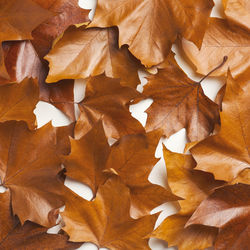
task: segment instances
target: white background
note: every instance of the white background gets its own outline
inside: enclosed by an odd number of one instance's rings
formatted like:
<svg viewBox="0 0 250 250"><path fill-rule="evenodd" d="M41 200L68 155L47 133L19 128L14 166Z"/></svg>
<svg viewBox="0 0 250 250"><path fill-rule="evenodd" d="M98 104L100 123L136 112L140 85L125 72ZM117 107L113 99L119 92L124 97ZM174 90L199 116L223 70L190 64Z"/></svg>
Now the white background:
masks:
<svg viewBox="0 0 250 250"><path fill-rule="evenodd" d="M162 157L162 143L164 143L166 147L172 151L182 153L186 142L186 133L185 128L168 138L160 141L156 151L156 157L161 157L160 161L156 164L148 179L154 183L165 186L167 176L164 161ZM52 124L55 126L59 126L68 125L70 122L64 114L53 106L44 102L39 102L34 112L37 117L38 126L40 127L52 120ZM210 99L214 100L217 93L222 84L218 79L209 77L202 82L202 87L205 93ZM145 126L147 115L144 111L151 105L152 100L145 100L138 104L130 106L130 110L133 116L139 120ZM65 184L80 196L88 200L91 200L93 196L91 190L85 185L67 178ZM175 45L171 48L175 52L177 61L187 75L192 79L196 81L200 80L201 76L196 74L194 70L190 66L183 58L181 53ZM164 204L159 207L154 209L152 213L162 211L157 221L156 226L157 226L168 216L177 212L176 207L174 202L170 202ZM74 92L75 96L75 101L80 101L84 98L85 84L83 80L76 80ZM156 239L150 239L149 246L154 250L176 249L174 248L167 248L167 243ZM89 9L93 9L90 13L90 17L92 20L96 4L96 0L80 0L79 4L82 8ZM222 17L223 15L221 0L214 0L215 6L212 12L211 16L216 17ZM139 72L139 74L142 84L137 87L138 91L142 91L143 87L147 82L143 77L147 75L145 72ZM88 243L84 243L80 249L83 250L94 250L98 249L94 244ZM57 226L47 231L50 233L58 232L59 226Z"/></svg>

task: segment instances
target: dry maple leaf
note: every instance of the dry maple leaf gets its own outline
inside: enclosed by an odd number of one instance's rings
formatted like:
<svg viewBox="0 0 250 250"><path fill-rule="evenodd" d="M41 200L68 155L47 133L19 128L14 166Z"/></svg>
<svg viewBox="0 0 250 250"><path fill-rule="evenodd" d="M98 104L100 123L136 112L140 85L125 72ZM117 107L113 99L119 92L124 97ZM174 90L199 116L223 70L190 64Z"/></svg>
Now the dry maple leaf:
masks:
<svg viewBox="0 0 250 250"><path fill-rule="evenodd" d="M102 123L98 122L90 131L79 140L71 139L71 155L64 157L64 164L67 171L66 175L70 177L86 184L91 188L94 194L96 194L98 187L105 182L110 175L117 174L130 190L131 196L131 213L132 217L137 218L140 216L147 215L154 208L167 201L177 200L179 198L171 194L169 190L157 185L153 184L148 181L148 177L153 167L159 161L154 156L156 147L160 138L160 132L152 132L146 135L141 134L124 136L110 148L107 141L103 128Z"/></svg>
<svg viewBox="0 0 250 250"><path fill-rule="evenodd" d="M250 111L249 107L250 103L249 93L250 89L250 84L243 84L243 86L232 78L230 72L228 72L226 91L222 105L221 120L221 128L219 133L209 137L199 143L192 148L191 152L198 164L196 168L197 169L208 172L213 173L216 179L231 181L236 178L239 173L246 168L249 168L250 164L250 126L249 121Z"/></svg>
<svg viewBox="0 0 250 250"><path fill-rule="evenodd" d="M164 64L165 69L160 69L157 74L148 77L149 82L144 88L143 93L145 97L149 97L154 100L153 104L146 110L148 117L146 125L146 131L150 131L156 129L162 129L164 135L168 137L182 128L186 128L188 138L192 141L199 141L209 135L213 130L215 123L218 123L219 119L219 107L205 95L202 89L200 82L195 82L188 78L175 61L173 52L168 57Z"/></svg>
<svg viewBox="0 0 250 250"><path fill-rule="evenodd" d="M250 185L242 184L236 184L234 185L226 186L218 189L205 200L201 204L189 220L186 226L195 224L199 224L216 227L220 228L218 236L215 243L215 249L225 250L242 249L248 249L249 245L250 219Z"/></svg>
<svg viewBox="0 0 250 250"><path fill-rule="evenodd" d="M18 83L22 81L25 77L32 78L37 78L40 84L42 78L44 78L46 74L46 70L37 55L30 41L9 41L3 43L3 52L5 60L4 61L6 69L8 73L9 79L3 79L0 83L4 84L12 82L16 82Z"/></svg>
<svg viewBox="0 0 250 250"><path fill-rule="evenodd" d="M32 33L33 38L32 42L41 59L48 53L52 46L53 41L63 33L69 26L78 24L79 25L90 21L88 15L90 10L86 10L79 7L78 0L70 0L72 1L64 0L32 0L45 9L47 9L52 12L58 14L51 18L46 22L39 25Z"/></svg>
<svg viewBox="0 0 250 250"><path fill-rule="evenodd" d="M59 144L65 139L57 137L57 129L53 127L49 124L37 130L33 131L28 130L26 123L13 121L0 124L0 173L1 181L3 186L10 189L11 195L11 202L14 214L17 214L22 224L27 220L29 220L48 227L55 224L57 217L57 209L64 204L61 195L65 187L59 179L58 174L61 170L61 162L59 155L58 148L63 149ZM67 145L64 140L64 144Z"/></svg>
<svg viewBox="0 0 250 250"><path fill-rule="evenodd" d="M41 7L37 4L30 0L0 0L0 42L11 40L19 40L32 39L31 32L40 24L48 19L53 16L53 13Z"/></svg>
<svg viewBox="0 0 250 250"><path fill-rule="evenodd" d="M26 222L22 227L20 223L10 229L8 235L4 239L0 240L0 249L5 250L11 249L12 250L22 250L35 249L58 250L70 250L79 248L81 245L81 243L68 242L68 236L63 234L48 234L47 232L48 228L42 227L31 222Z"/></svg>
<svg viewBox="0 0 250 250"><path fill-rule="evenodd" d="M40 83L40 100L43 101L50 103L60 110L70 118L73 123L76 119L75 114L75 109L74 104L75 106L74 97L74 81L73 79L69 79L67 80L62 80L58 82L52 84Z"/></svg>
<svg viewBox="0 0 250 250"><path fill-rule="evenodd" d="M72 121L75 121L74 95L73 91L74 85L74 80L63 80L56 83L50 84L45 84L45 79L47 75L49 69L44 61L40 60L33 46L30 41L14 41L10 42L5 42L3 45L5 60L6 69L10 78L11 79L0 79L0 84L5 84L11 82L20 82L26 77L30 77L38 79L40 93L39 94L39 99L43 101L48 102L52 104L56 107L63 111Z"/></svg>
<svg viewBox="0 0 250 250"><path fill-rule="evenodd" d="M72 27L66 31L62 39L58 42L56 44L47 56L45 57L49 62L50 69L49 74L46 80L48 82L54 82L63 79L73 78L72 79L86 78L90 76L95 76L105 72L106 76L114 78L121 78L121 85L134 87L135 88L140 82L138 75L138 70L140 66L139 62L132 56L126 47L118 48L118 32L114 27L105 29L98 28L86 29L83 27L80 28Z"/></svg>
<svg viewBox="0 0 250 250"><path fill-rule="evenodd" d="M74 136L74 131L75 123L72 123L67 126L56 127L55 129L56 131L56 142L57 146L56 147L58 155L68 155L71 151L70 137L73 138Z"/></svg>
<svg viewBox="0 0 250 250"><path fill-rule="evenodd" d="M167 169L168 183L173 193L178 196L184 199L179 201L180 207L181 207L180 214L185 215L191 215L202 201L216 188L224 184L224 182L214 180L212 174L191 169L195 167L195 163L191 161L192 155L187 155L174 153L168 150L164 147L163 149L164 157ZM191 166L185 167L186 164L191 164Z"/></svg>
<svg viewBox="0 0 250 250"><path fill-rule="evenodd" d="M250 30L250 2L247 0L222 0L223 5L225 14L228 19L234 22L239 25L240 25L244 28L246 28Z"/></svg>
<svg viewBox="0 0 250 250"><path fill-rule="evenodd" d="M179 201L181 209L179 213L166 218L161 224L150 236L167 241L169 246L178 246L178 249L182 250L199 249L203 249L212 246L217 234L217 229L201 225L193 225L185 229L185 225L192 214L198 206L213 190L215 188L223 184L223 182L215 181L211 174L193 170L195 164L192 159L192 156L188 155L179 154L171 152L163 147L164 157L166 163L169 185L173 193L185 199Z"/></svg>
<svg viewBox="0 0 250 250"><path fill-rule="evenodd" d="M217 18L211 18L209 25L207 29L204 37L202 46L200 50L192 43L188 41L183 40L182 44L184 51L188 57L195 66L197 70L197 72L204 75L218 65L223 57L227 55L228 59L224 66L217 70L211 75L215 76L226 75L229 66L233 76L237 76L246 70L250 65L249 55L250 53L250 33L238 27L237 28L230 25L226 20Z"/></svg>
<svg viewBox="0 0 250 250"><path fill-rule="evenodd" d="M144 129L142 125L134 118L131 115L128 108L129 103L136 97L140 96L140 93L129 87L124 87L120 85L120 81L117 79L108 78L103 75L100 75L95 77L91 77L87 82L86 91L84 100L80 103L79 107L81 112L80 116L77 121L75 129L75 138L78 139L89 131L93 125L100 119L102 119L105 132L107 137L119 138L124 135L129 134L143 133Z"/></svg>
<svg viewBox="0 0 250 250"><path fill-rule="evenodd" d="M10 191L7 189L5 192L0 194L0 226L1 224L0 231L0 249L1 247L1 243L6 237L11 230L18 224L18 220L17 218L13 216L11 207L10 198Z"/></svg>
<svg viewBox="0 0 250 250"><path fill-rule="evenodd" d="M99 188L96 198L92 201L85 200L78 196L76 196L66 203L65 211L61 214L66 226L62 228L70 235L70 241L79 242L91 242L95 244L99 247L106 247L112 250L148 249L148 240L143 238L152 231L158 215L148 215L135 220L131 218L129 214L130 206L130 196L129 189L122 183L118 177L114 177L109 179L106 183Z"/></svg>
<svg viewBox="0 0 250 250"><path fill-rule="evenodd" d="M45 21L49 18L54 14L42 8L30 0L0 0L0 61L0 82L10 80L10 78L4 64L4 57L2 49L2 41L17 40L32 39L31 32L36 27L41 23Z"/></svg>
<svg viewBox="0 0 250 250"><path fill-rule="evenodd" d="M152 237L167 241L168 243L168 247L174 246L178 246L178 250L191 250L204 249L212 246L216 237L217 233L217 228L200 225L193 225L187 228L184 227L186 223L190 217L190 216L181 215L177 214L178 215L173 215L166 218L160 226L151 234L148 236Z"/></svg>
<svg viewBox="0 0 250 250"><path fill-rule="evenodd" d="M191 0L179 1L167 0L163 1L159 0L125 0L120 0L116 1L110 0L99 0L97 6L94 20L90 23L89 27L105 27L118 26L119 30L119 45L128 44L130 50L145 66L150 67L158 64L162 62L170 51L172 44L176 39L178 35L180 35L200 46L201 44L211 10L213 6L213 1L207 0Z"/></svg>
<svg viewBox="0 0 250 250"><path fill-rule="evenodd" d="M249 215L245 217L247 218L238 218L233 220L225 226L221 228L221 229L215 243L214 248L216 250L226 250L245 249L249 249L250 235L250 215Z"/></svg>
<svg viewBox="0 0 250 250"><path fill-rule="evenodd" d="M37 81L33 79L24 79L20 84L16 84L0 86L0 122L3 122L11 120L21 120L26 121L30 129L34 129L36 126L36 118L33 112L36 106L38 99L39 91Z"/></svg>
<svg viewBox="0 0 250 250"><path fill-rule="evenodd" d="M84 183L89 186L92 190L94 194L96 194L98 187L105 182L106 178L103 172L108 156L110 152L110 147L107 141L103 127L101 121L97 122L90 131L78 140L70 139L71 143L71 151L70 155L64 157L64 165L67 170L65 174L70 177L74 179Z"/></svg>
<svg viewBox="0 0 250 250"><path fill-rule="evenodd" d="M172 194L170 190L154 184L150 183L148 179L150 172L159 159L155 158L155 151L161 135L160 131L153 131L147 134L129 135L123 137L112 146L105 168L105 173L112 173L119 176L130 190L131 196L131 216L135 218L148 214L154 208L165 202L180 199L180 198Z"/></svg>

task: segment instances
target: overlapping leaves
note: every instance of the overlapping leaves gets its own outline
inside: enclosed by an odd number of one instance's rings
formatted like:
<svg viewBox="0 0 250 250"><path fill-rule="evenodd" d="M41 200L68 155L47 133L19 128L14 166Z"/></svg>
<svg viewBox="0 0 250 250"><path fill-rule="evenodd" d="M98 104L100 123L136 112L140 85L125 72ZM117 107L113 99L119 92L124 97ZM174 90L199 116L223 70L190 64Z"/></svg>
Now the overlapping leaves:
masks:
<svg viewBox="0 0 250 250"><path fill-rule="evenodd" d="M53 0L0 0L0 168L1 188L6 190L0 194L0 249L76 249L84 242L92 242L98 246L116 250L149 249L148 238L153 237L167 241L169 246L176 246L182 250L203 249L210 247L223 250L249 249L250 200L250 129L249 88L250 70L249 50L250 44L249 27L250 21L248 0L222 0L225 19L209 18L213 5L213 0L165 0L128 0L124 1L98 0L94 21L88 19L89 11L79 7L77 1ZM151 183L148 178L158 159L154 155L161 137L169 137L182 128L186 129L191 154L176 154L163 147L163 153L167 171L166 187ZM49 124L37 129L37 121L33 112L39 100L49 102L64 112L74 122L66 127L56 128ZM205 75L199 83L191 80L177 63L171 49L172 43L182 48L199 73ZM201 82L210 74L222 77L225 84L218 94L215 102L209 99L204 92ZM152 209L168 201L177 201L180 209L178 213L168 217L154 230L157 214L150 215ZM129 105L148 98L154 101L146 111L148 115L145 128L129 111ZM89 186L93 193L93 199L88 201L79 196L64 185L65 178L70 178ZM86 79L85 97L78 104L74 99L74 79ZM136 89L140 82L138 72L154 65L156 73L148 73L147 84L140 94ZM62 227L58 234L47 234L48 228L56 225L59 220ZM79 108L79 118L75 109L77 103Z"/></svg>

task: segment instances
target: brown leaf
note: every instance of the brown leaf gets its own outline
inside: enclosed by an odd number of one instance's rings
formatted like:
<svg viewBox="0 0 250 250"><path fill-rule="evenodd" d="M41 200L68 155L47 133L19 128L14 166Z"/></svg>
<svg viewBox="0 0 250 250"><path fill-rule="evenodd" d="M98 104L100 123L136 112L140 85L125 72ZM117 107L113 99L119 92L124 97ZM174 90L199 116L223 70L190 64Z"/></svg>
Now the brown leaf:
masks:
<svg viewBox="0 0 250 250"><path fill-rule="evenodd" d="M72 123L67 126L56 127L55 129L56 131L56 138L57 150L58 154L68 155L71 151L71 147L70 138L72 138L74 137L74 133L75 123Z"/></svg>
<svg viewBox="0 0 250 250"><path fill-rule="evenodd" d="M153 131L145 135L141 134L137 135L130 135L122 137L119 141L112 145L110 154L105 167L105 172L116 173L130 190L131 196L131 216L135 218L148 214L154 208L165 202L179 199L180 198L172 194L170 190L151 183L147 180L152 169L159 159L155 158L155 151L159 141L161 134L159 131Z"/></svg>
<svg viewBox="0 0 250 250"><path fill-rule="evenodd" d="M114 78L121 78L121 85L133 87L135 88L140 82L137 71L140 67L140 65L136 59L131 55L126 47L118 48L118 31L114 28L101 29L97 28L90 29L71 27L64 35L62 39L58 42L56 44L51 51L45 58L49 61L50 71L46 81L49 82L54 82L59 80L72 78L73 79L86 78L90 76L95 76L105 72L106 76Z"/></svg>
<svg viewBox="0 0 250 250"><path fill-rule="evenodd" d="M213 130L215 123L218 123L219 117L219 113L218 106L205 95L202 89L201 84L190 80L177 64L174 58L174 54L172 52L166 60L164 69L160 69L157 74L148 77L149 82L144 88L143 96L152 98L154 101L152 105L147 109L148 118L146 126L146 131L150 131L156 129L162 129L164 135L168 137L183 128L186 128L188 137L192 141L199 141L209 135Z"/></svg>
<svg viewBox="0 0 250 250"><path fill-rule="evenodd" d="M1 224L0 231L0 246L1 248L1 243L5 238L14 226L15 227L18 223L18 222L17 218L13 216L11 207L10 198L10 194L9 190L4 191L6 192L0 194L0 226Z"/></svg>
<svg viewBox="0 0 250 250"><path fill-rule="evenodd" d="M18 250L38 249L55 250L68 250L75 249L81 246L81 243L76 243L68 242L68 236L61 234L49 234L45 232L49 229L35 224L36 223L26 222L22 227L19 223L9 231L8 235L4 239L0 241L0 249L7 250L7 249Z"/></svg>
<svg viewBox="0 0 250 250"><path fill-rule="evenodd" d="M214 246L215 250L228 250L241 249L245 249L247 250L249 247L249 242L250 222L250 215L243 220L241 219L242 218L233 220L220 230L220 232L217 238Z"/></svg>
<svg viewBox="0 0 250 250"><path fill-rule="evenodd" d="M77 24L82 24L90 21L88 15L90 10L86 10L79 7L78 0L70 0L72 1L64 0L32 0L43 8L57 14L45 22L39 25L32 33L33 38L32 43L41 59L48 53L52 46L53 41L63 33L69 26Z"/></svg>
<svg viewBox="0 0 250 250"><path fill-rule="evenodd" d="M37 81L32 79L24 79L20 84L16 84L0 86L0 122L3 122L11 120L21 120L26 121L30 129L34 129L36 126L36 118L33 112L35 108L38 101L38 97L39 93Z"/></svg>
<svg viewBox="0 0 250 250"><path fill-rule="evenodd" d="M165 148L163 148L164 158L166 163L169 185L173 193L178 196L184 199L179 201L181 209L179 213L166 218L162 223L150 236L164 240L168 242L168 246L178 246L178 249L182 250L199 249L203 249L212 246L217 234L217 228L200 225L195 225L185 228L186 223L199 204L212 193L213 189L224 184L223 182L215 181L211 174L200 171L192 170L195 164L191 155L186 155L174 153L169 151Z"/></svg>
<svg viewBox="0 0 250 250"><path fill-rule="evenodd" d="M247 249L249 248L250 224L250 216L248 215L243 221L242 218L233 220L220 230L220 232L217 238L214 246L215 250L224 250Z"/></svg>
<svg viewBox="0 0 250 250"><path fill-rule="evenodd" d="M51 84L47 84L44 82L40 83L40 100L43 101L50 103L67 115L73 122L76 120L75 114L74 99L74 80L69 79L67 80L62 80L58 82Z"/></svg>
<svg viewBox="0 0 250 250"><path fill-rule="evenodd" d="M153 184L148 181L148 177L153 167L159 161L154 156L156 147L160 138L160 132L152 132L146 135L141 134L124 136L110 148L106 139L104 131L101 122L98 122L90 131L79 140L75 140L71 139L71 155L64 157L64 164L67 170L66 175L70 177L86 184L91 188L94 194L96 194L98 187L105 182L110 175L118 175L130 190L131 196L131 217L136 218L146 215L154 208L167 201L177 200L179 198L172 194L169 190L157 185Z"/></svg>
<svg viewBox="0 0 250 250"><path fill-rule="evenodd" d="M49 11L42 8L31 0L0 0L0 25L1 29L0 38L0 42L11 40L19 40L32 39L31 32L41 23L52 17L53 13Z"/></svg>
<svg viewBox="0 0 250 250"><path fill-rule="evenodd" d="M247 249L249 245L249 240L250 198L250 185L242 184L236 184L234 185L226 186L218 189L204 201L201 204L189 220L186 225L199 224L216 227L220 228L219 234L215 244L215 249Z"/></svg>
<svg viewBox="0 0 250 250"><path fill-rule="evenodd" d="M35 131L29 131L25 122L16 122L12 121L0 124L0 176L4 187L9 188L11 193L11 202L14 214L17 214L22 224L27 220L29 220L45 226L51 226L55 224L57 216L57 209L64 204L61 195L64 189L64 185L59 179L58 174L61 170L61 162L58 153L58 144L56 136L57 129L53 127L49 124Z"/></svg>
<svg viewBox="0 0 250 250"><path fill-rule="evenodd" d="M121 0L116 1L108 0L99 0L94 19L88 27L105 27L118 26L119 30L119 46L125 44L129 44L129 49L145 66L150 67L158 64L162 62L170 51L172 44L176 39L178 35L180 35L200 46L201 44L211 10L213 6L213 1L207 0L195 0L175 1L171 0L161 1L141 0L133 1L129 0L125 1Z"/></svg>
<svg viewBox="0 0 250 250"><path fill-rule="evenodd" d="M249 99L250 84L240 87L240 83L234 80L229 71L228 76L226 90L222 106L221 121L221 129L219 133L213 136L207 138L196 145L190 150L198 164L196 168L197 169L208 172L213 173L216 179L231 181L236 178L239 173L246 168L249 168L250 160L250 128L249 119L250 113L249 104L250 98Z"/></svg>
<svg viewBox="0 0 250 250"><path fill-rule="evenodd" d="M220 228L224 226L229 222L237 218L244 220L244 218L250 216L250 185L244 184L236 184L234 185L230 185L219 188L214 191L207 199L203 201L191 217L186 225L187 226L194 224L199 224L216 227Z"/></svg>
<svg viewBox="0 0 250 250"><path fill-rule="evenodd" d="M107 181L104 185L100 186L96 197L94 201L87 201L78 196L66 203L65 211L61 214L66 225L63 229L70 235L70 241L79 242L91 242L95 244L99 247L106 247L112 250L149 249L148 244L148 240L143 238L152 231L158 215L148 215L136 220L132 219L129 214L130 204L130 196L129 189L122 183L118 177L113 177Z"/></svg>
<svg viewBox="0 0 250 250"><path fill-rule="evenodd" d="M86 91L84 100L80 103L79 107L81 112L80 116L77 121L75 131L75 135L76 139L78 139L89 131L94 124L100 119L103 121L104 130L107 137L119 138L124 135L129 134L143 133L144 129L142 125L134 118L131 115L128 109L128 106L131 100L141 95L138 92L131 88L127 87L122 87L119 80L106 77L104 75L100 75L95 77L91 77L87 82Z"/></svg>
<svg viewBox="0 0 250 250"><path fill-rule="evenodd" d="M237 76L246 70L250 65L249 55L250 53L250 33L244 30L239 27L236 28L229 25L229 23L225 20L217 18L210 18L210 22L204 37L203 43L200 51L195 45L188 41L183 40L182 44L185 52L188 57L197 69L198 73L205 75L209 72L216 66L219 64L224 56L228 56L228 59L224 66L217 70L211 75L216 76L226 75L229 66L233 76Z"/></svg>
<svg viewBox="0 0 250 250"><path fill-rule="evenodd" d="M64 165L66 169L66 175L74 179L84 183L89 186L92 190L94 194L96 194L98 187L105 182L106 178L102 172L105 166L107 158L109 154L110 150L104 131L102 124L102 122L97 122L90 131L78 140L71 139L71 152L69 156L64 157Z"/></svg>
<svg viewBox="0 0 250 250"><path fill-rule="evenodd" d="M174 153L168 150L164 147L163 149L164 157L167 169L168 182L171 189L174 194L185 199L179 201L181 208L180 215L191 215L202 201L216 188L224 184L224 182L214 180L212 174L196 170L192 170L194 163L190 158L193 156L189 155L186 155ZM188 166L188 169L185 165L191 161L192 167Z"/></svg>
<svg viewBox="0 0 250 250"><path fill-rule="evenodd" d="M190 216L178 215L172 215L165 219L162 223L150 236L156 238L164 240L168 242L168 247L174 246L178 246L178 250L191 250L204 249L212 246L215 240L217 233L217 229L213 227L209 227L201 225L193 225L189 227L185 228L184 227Z"/></svg>
<svg viewBox="0 0 250 250"><path fill-rule="evenodd" d="M222 0L223 5L225 14L227 18L231 21L235 22L236 24L241 26L250 30L250 2L247 0Z"/></svg>
<svg viewBox="0 0 250 250"><path fill-rule="evenodd" d="M7 78L1 78L0 84L4 84L14 82L20 82L27 77L30 78L37 78L39 83L46 74L46 70L43 66L34 49L30 41L9 41L3 43L3 52L5 60L4 61L5 66L8 76Z"/></svg>
<svg viewBox="0 0 250 250"><path fill-rule="evenodd" d="M64 112L73 121L75 121L74 96L73 90L74 86L74 80L63 80L49 85L45 83L45 79L47 75L49 69L44 61L40 60L33 46L30 41L14 41L10 42L6 42L3 44L5 57L5 63L8 74L10 77L10 79L0 79L0 84L5 84L11 82L20 82L26 77L38 78L38 80L40 91L39 96L40 100L48 102L52 104Z"/></svg>

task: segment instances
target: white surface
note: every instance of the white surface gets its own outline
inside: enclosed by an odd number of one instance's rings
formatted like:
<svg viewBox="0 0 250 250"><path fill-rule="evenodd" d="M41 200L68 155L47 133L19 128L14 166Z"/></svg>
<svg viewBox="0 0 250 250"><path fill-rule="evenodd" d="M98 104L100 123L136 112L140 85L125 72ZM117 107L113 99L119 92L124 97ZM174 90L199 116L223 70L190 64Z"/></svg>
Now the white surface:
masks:
<svg viewBox="0 0 250 250"><path fill-rule="evenodd" d="M182 153L184 149L186 141L186 132L184 128L167 139L161 139L156 151L156 157L161 157L161 159L155 166L148 179L153 183L154 183L164 186L167 178L165 164L162 155L162 143L171 151ZM38 126L42 126L51 120L54 126L59 126L68 125L70 122L64 114L53 106L44 102L39 102L34 112L37 116ZM65 184L80 196L88 200L91 200L93 196L91 189L83 184L67 178ZM209 77L202 82L202 87L205 93L210 99L214 100L217 93L222 84L223 83L216 79ZM148 99L130 107L133 116L137 119L145 126L147 116L144 111L152 104L152 100ZM182 57L181 53L175 45L174 45L172 49L176 54L176 59L178 63L190 78L196 81L200 81L201 76L197 75ZM152 211L154 213L162 211L156 223L156 227L168 216L177 212L176 203L170 202L162 205ZM74 95L75 93L75 101L80 101L84 98L85 84L83 80L77 80L75 84ZM149 246L154 250L175 249L173 248L167 248L167 243L156 239L150 239ZM96 0L80 0L79 4L82 8L89 9L93 9L90 13L90 18L93 18ZM222 15L222 8L220 0L214 0L216 4L212 12L212 16L221 17ZM139 74L142 84L137 87L138 91L142 91L144 86L148 81L143 77L148 74L144 72L140 72ZM84 243L80 249L83 250L94 250L98 249L94 244L88 243ZM49 230L49 233L55 233L59 230L58 226ZM76 114L80 113L77 109Z"/></svg>

